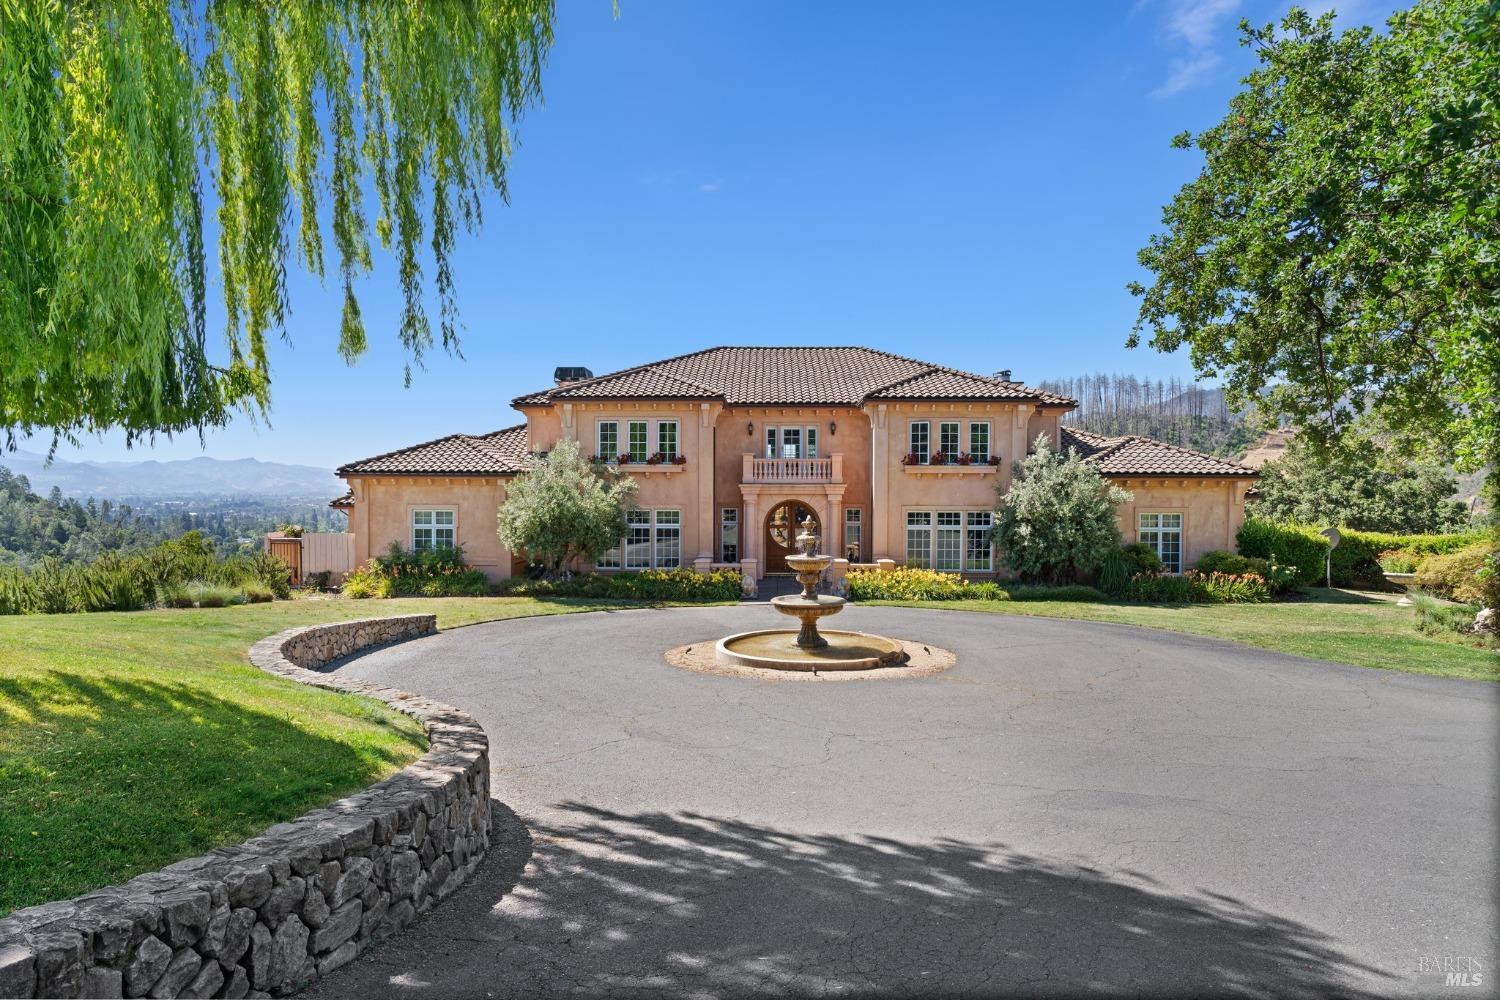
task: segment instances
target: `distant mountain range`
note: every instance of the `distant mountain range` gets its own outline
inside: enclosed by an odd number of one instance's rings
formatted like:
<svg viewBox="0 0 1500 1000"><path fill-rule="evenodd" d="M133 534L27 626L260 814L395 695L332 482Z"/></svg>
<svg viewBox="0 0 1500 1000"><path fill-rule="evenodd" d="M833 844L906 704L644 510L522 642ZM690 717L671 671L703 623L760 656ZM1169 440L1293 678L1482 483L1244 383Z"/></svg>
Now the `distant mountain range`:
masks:
<svg viewBox="0 0 1500 1000"><path fill-rule="evenodd" d="M335 496L345 488L329 469L248 459L226 460L204 457L181 460L82 462L58 460L48 466L44 455L20 450L0 453L0 464L29 479L32 491L45 496L55 484L67 497L88 498L224 496L235 495L308 497Z"/></svg>

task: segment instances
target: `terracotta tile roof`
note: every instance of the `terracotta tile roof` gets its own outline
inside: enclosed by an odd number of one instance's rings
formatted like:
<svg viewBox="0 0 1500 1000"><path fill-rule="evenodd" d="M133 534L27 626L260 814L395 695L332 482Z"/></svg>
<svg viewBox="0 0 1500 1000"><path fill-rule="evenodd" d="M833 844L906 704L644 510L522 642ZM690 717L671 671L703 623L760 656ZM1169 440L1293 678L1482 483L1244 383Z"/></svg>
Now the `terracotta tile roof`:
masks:
<svg viewBox="0 0 1500 1000"><path fill-rule="evenodd" d="M1239 478L1254 478L1260 476L1257 471L1233 462L1137 435L1107 437L1064 426L1061 430L1062 446L1075 448L1083 459L1107 476L1217 476Z"/></svg>
<svg viewBox="0 0 1500 1000"><path fill-rule="evenodd" d="M1074 401L1013 382L997 380L863 347L715 347L519 397L514 405L543 405L561 399L721 399L732 405L858 405L869 399L1006 399L1072 406Z"/></svg>
<svg viewBox="0 0 1500 1000"><path fill-rule="evenodd" d="M354 499L352 490L348 490L342 495L331 501L328 506L332 508L341 508L352 507L354 503Z"/></svg>
<svg viewBox="0 0 1500 1000"><path fill-rule="evenodd" d="M512 475L524 470L527 457L527 427L522 424L483 435L455 434L347 464L338 468L335 473L342 477L354 475Z"/></svg>

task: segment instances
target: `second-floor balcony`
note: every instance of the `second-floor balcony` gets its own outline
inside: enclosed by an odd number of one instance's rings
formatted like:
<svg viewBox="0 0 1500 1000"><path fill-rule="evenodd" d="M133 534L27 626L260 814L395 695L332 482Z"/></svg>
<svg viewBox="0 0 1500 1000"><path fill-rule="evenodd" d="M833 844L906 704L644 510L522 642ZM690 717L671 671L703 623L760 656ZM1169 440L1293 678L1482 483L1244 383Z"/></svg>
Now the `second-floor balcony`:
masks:
<svg viewBox="0 0 1500 1000"><path fill-rule="evenodd" d="M774 458L742 454L742 483L835 483L843 481L843 454L837 454L814 458Z"/></svg>

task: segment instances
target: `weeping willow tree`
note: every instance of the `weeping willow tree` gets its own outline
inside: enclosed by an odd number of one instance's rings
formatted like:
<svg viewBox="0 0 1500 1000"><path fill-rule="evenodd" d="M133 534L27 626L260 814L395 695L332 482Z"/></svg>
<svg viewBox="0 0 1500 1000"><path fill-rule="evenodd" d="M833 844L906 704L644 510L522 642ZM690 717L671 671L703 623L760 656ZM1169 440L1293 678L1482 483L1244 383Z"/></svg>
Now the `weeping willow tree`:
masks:
<svg viewBox="0 0 1500 1000"><path fill-rule="evenodd" d="M129 440L223 424L235 413L263 414L271 401L267 338L286 334L289 264L324 277L330 237L344 298L337 350L349 362L366 350L367 334L355 287L372 266L372 235L395 259L404 302L396 326L413 365L436 344L457 351L453 253L458 226L476 231L486 197L505 195L512 126L541 98L541 73L553 36L550 0L0 0L0 421L10 438L44 429L67 439L82 431L122 429ZM214 215L226 324L224 350L208 348L206 210ZM430 263L438 333L423 306L430 284L423 263Z"/></svg>

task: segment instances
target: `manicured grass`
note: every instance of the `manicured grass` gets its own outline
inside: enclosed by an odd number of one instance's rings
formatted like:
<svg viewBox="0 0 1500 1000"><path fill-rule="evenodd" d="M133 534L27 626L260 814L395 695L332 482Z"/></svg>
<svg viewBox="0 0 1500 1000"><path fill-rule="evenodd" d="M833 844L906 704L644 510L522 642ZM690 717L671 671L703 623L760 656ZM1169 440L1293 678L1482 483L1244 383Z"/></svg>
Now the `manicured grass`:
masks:
<svg viewBox="0 0 1500 1000"><path fill-rule="evenodd" d="M371 601L304 600L214 609L0 617L0 912L85 892L246 837L371 783L420 756L426 745L417 722L371 700L314 689L265 674L249 665L246 654L251 643L287 627L345 619L436 611L441 627L514 617L633 606L608 601L514 598Z"/></svg>
<svg viewBox="0 0 1500 1000"><path fill-rule="evenodd" d="M1137 625L1191 633L1312 658L1396 671L1495 681L1500 680L1500 652L1479 647L1456 635L1449 637L1428 636L1416 631L1414 609L1396 606L1397 595L1318 589L1299 599L1265 604L1143 605L1119 602L1103 603L1040 601L863 602L888 605L1079 619Z"/></svg>

